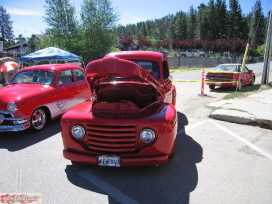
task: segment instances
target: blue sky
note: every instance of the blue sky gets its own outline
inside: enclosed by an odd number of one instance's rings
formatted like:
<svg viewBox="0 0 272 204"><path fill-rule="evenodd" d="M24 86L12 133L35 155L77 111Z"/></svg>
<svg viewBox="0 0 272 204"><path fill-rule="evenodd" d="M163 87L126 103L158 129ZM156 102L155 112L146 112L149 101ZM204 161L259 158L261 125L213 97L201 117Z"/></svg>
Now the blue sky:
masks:
<svg viewBox="0 0 272 204"><path fill-rule="evenodd" d="M119 13L119 20L118 24L122 24L123 25L135 23L142 21L157 19L161 18L169 14L175 14L180 11L188 12L191 5L196 9L201 3L208 4L209 0L191 0L193 1L185 0L135 0L111 0L113 8L115 8L115 11ZM10 15L13 22L13 26L14 34L17 37L20 33L25 37L29 37L33 34L41 34L44 32L46 25L43 18L44 14L44 10L45 0L0 0L0 4L5 8ZM246 14L250 12L256 1L257 0L239 0L240 4L243 14ZM267 12L272 9L272 0L261 0L264 15L267 15ZM81 6L83 0L70 0L71 3L76 6L77 14L79 14ZM229 0L226 0L228 6Z"/></svg>

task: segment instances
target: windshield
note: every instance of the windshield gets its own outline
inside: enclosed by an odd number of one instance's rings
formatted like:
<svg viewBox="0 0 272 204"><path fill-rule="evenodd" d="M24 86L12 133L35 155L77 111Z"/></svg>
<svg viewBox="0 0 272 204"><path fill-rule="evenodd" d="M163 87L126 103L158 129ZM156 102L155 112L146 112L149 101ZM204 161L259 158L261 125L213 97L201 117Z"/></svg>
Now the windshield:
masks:
<svg viewBox="0 0 272 204"><path fill-rule="evenodd" d="M159 68L159 64L157 62L153 61L140 60L136 60L132 59L134 60L130 60L144 68L149 72L155 77L158 79L159 79L160 75Z"/></svg>
<svg viewBox="0 0 272 204"><path fill-rule="evenodd" d="M19 83L37 83L49 85L52 83L54 76L54 72L50 71L40 70L29 70L27 71L22 71L17 73L10 83L10 84Z"/></svg>
<svg viewBox="0 0 272 204"><path fill-rule="evenodd" d="M236 69L239 67L236 65L218 65L214 70L214 71L218 71L233 72L238 72L241 70Z"/></svg>

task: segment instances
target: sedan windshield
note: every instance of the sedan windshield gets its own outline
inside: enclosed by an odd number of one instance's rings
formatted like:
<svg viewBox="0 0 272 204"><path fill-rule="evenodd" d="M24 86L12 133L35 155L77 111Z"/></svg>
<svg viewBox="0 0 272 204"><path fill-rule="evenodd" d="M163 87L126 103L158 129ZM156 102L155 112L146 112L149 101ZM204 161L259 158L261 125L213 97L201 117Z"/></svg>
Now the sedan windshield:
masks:
<svg viewBox="0 0 272 204"><path fill-rule="evenodd" d="M27 71L22 71L17 73L10 83L10 84L19 83L37 83L49 85L52 83L54 77L54 73L52 71L38 70L29 70Z"/></svg>

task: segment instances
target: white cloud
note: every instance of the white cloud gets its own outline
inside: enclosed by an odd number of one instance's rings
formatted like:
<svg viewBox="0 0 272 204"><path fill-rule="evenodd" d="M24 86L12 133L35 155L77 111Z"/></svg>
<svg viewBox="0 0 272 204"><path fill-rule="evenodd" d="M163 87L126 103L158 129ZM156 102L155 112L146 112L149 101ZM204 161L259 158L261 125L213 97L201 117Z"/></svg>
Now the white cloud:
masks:
<svg viewBox="0 0 272 204"><path fill-rule="evenodd" d="M7 12L8 13L14 15L32 16L42 16L43 14L42 12L36 11L29 9L24 9L10 8L6 8Z"/></svg>
<svg viewBox="0 0 272 204"><path fill-rule="evenodd" d="M124 26L128 24L136 24L138 22L145 21L149 19L138 17L140 16L136 16L126 13L122 13L119 18L118 24L124 25Z"/></svg>

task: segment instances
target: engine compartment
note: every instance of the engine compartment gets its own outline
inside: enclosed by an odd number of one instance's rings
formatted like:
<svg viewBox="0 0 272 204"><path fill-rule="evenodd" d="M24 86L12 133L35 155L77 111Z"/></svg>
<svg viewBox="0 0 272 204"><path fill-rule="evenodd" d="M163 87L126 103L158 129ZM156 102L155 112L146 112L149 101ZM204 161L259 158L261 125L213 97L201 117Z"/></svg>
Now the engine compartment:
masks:
<svg viewBox="0 0 272 204"><path fill-rule="evenodd" d="M127 83L120 83L113 82L109 83L105 83L101 84L95 88L97 96L97 102L130 102L135 104L141 109L150 104L156 101L157 101L157 92L151 85L147 83L143 84Z"/></svg>

